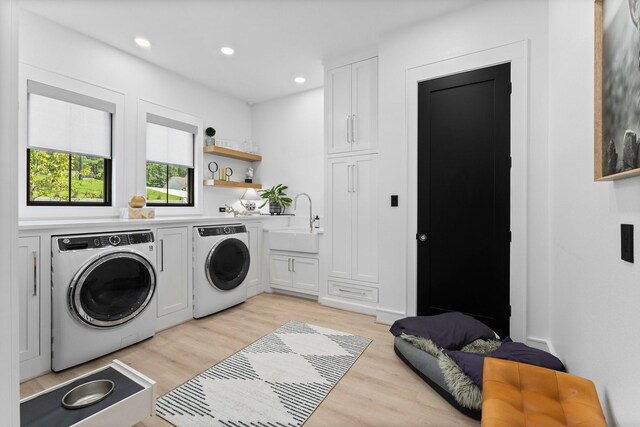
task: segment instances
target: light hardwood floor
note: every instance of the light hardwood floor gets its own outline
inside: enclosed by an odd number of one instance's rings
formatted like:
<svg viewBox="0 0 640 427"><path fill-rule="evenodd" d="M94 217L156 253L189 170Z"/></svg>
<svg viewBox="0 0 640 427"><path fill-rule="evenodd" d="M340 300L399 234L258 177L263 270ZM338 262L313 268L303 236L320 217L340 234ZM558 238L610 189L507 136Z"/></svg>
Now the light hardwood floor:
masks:
<svg viewBox="0 0 640 427"><path fill-rule="evenodd" d="M388 326L375 323L373 317L325 307L316 302L277 294L261 294L238 306L202 319L190 321L158 333L151 339L58 374L50 373L21 384L21 397L27 396L102 366L116 358L138 370L156 381L158 395L162 395L290 320L296 320L368 337L373 340L367 349L306 422L304 427L329 426L479 426L477 422L456 411L398 359L393 350L393 337L388 331ZM149 417L136 426L169 426L170 424L158 417Z"/></svg>

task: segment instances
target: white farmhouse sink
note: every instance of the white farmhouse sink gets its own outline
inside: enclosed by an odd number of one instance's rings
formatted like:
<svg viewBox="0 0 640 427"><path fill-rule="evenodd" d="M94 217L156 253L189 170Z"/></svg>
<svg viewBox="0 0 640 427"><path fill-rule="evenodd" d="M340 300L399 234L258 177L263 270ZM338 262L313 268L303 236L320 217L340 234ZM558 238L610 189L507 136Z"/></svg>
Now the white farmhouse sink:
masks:
<svg viewBox="0 0 640 427"><path fill-rule="evenodd" d="M317 253L319 249L319 234L316 232L311 233L308 228L303 229L299 228L286 228L281 229L272 229L269 233L269 243L270 249L275 250L291 251L298 252Z"/></svg>

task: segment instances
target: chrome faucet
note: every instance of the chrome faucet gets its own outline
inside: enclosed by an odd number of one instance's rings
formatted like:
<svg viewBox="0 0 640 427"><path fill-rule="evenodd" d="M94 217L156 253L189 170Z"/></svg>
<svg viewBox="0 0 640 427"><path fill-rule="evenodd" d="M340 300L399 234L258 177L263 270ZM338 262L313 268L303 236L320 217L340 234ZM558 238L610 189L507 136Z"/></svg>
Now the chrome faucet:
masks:
<svg viewBox="0 0 640 427"><path fill-rule="evenodd" d="M310 196L306 193L300 193L295 196L294 201L294 210L297 210L297 201L300 196L305 196L308 198L309 202L309 221L310 233L313 233L313 225L315 221L312 214L312 202Z"/></svg>

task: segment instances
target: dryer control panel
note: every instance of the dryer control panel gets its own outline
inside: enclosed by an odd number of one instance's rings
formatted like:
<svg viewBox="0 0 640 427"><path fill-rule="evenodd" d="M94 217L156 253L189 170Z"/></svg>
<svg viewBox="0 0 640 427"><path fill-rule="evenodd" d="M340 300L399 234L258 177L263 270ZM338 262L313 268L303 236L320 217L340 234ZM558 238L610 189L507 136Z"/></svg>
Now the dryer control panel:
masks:
<svg viewBox="0 0 640 427"><path fill-rule="evenodd" d="M149 243L154 241L154 237L152 231L144 232L122 233L65 237L57 238L58 246L60 251L66 251L92 249L96 249L105 247L126 246L136 244Z"/></svg>
<svg viewBox="0 0 640 427"><path fill-rule="evenodd" d="M230 224L228 225L215 226L201 227L197 227L198 233L201 237L219 236L230 235L228 234L246 233L247 231L245 225L239 224Z"/></svg>

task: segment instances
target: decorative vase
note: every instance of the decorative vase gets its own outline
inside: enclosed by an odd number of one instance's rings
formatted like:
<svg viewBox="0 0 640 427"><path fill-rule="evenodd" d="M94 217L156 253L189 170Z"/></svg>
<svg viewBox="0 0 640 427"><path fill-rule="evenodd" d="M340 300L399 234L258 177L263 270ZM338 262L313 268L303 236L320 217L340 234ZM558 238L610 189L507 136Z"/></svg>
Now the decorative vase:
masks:
<svg viewBox="0 0 640 427"><path fill-rule="evenodd" d="M280 206L280 204L276 202L270 202L269 205L269 213L272 215L279 215L281 214L283 210L282 206Z"/></svg>

